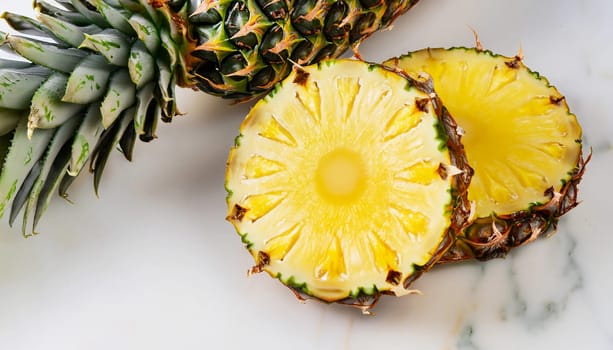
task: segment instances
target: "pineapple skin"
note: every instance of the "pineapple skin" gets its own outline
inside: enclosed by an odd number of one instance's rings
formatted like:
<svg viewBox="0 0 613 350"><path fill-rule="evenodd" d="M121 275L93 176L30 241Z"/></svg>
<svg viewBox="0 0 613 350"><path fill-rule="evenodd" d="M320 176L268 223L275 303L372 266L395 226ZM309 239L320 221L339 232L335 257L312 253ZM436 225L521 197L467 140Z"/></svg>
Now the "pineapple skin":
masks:
<svg viewBox="0 0 613 350"><path fill-rule="evenodd" d="M478 218L459 235L451 248L443 256L438 263L457 262L472 259L483 261L499 258L504 258L513 249L531 242L541 237L547 237L555 233L559 219L579 204L578 195L578 186L585 171L586 165L591 158L591 154L586 158L580 157L578 165L570 174L570 179L564 183L560 191L556 192L552 189L549 193L551 200L544 204L533 206L526 210L509 215L499 215L492 217Z"/></svg>
<svg viewBox="0 0 613 350"><path fill-rule="evenodd" d="M189 17L190 35L193 41L189 50L188 70L191 76L191 82L200 90L226 98L248 98L266 91L289 74L293 64L309 65L327 58L335 58L378 30L388 27L396 18L417 4L418 0L299 0L294 2L270 0L204 0Z"/></svg>

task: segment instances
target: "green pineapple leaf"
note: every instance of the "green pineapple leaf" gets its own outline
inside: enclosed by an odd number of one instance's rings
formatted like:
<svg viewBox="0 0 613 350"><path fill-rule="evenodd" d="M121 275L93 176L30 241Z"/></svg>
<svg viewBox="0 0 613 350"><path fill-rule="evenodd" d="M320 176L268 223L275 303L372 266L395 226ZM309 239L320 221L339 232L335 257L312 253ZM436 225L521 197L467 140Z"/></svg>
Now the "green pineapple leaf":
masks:
<svg viewBox="0 0 613 350"><path fill-rule="evenodd" d="M55 191L64 197L75 178L85 169L92 173L95 191L99 193L103 173L111 152L118 149L131 161L137 138L147 142L154 139L159 120L170 121L176 113L175 91L177 67L184 61L179 56L182 52L172 36L173 17L152 6L146 1L72 0L51 2L35 1L38 18L34 19L6 12L1 16L12 28L26 36L0 32L0 45L20 59L0 59L0 192L0 216L9 212L9 224L13 225L23 212L22 228L24 236L33 235Z"/></svg>

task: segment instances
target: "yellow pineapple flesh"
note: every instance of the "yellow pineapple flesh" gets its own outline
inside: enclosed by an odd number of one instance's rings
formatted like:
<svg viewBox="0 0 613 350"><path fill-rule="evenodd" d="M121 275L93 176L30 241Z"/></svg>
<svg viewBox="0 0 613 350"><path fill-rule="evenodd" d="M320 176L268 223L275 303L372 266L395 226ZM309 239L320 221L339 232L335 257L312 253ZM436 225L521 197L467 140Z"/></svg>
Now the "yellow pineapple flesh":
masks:
<svg viewBox="0 0 613 350"><path fill-rule="evenodd" d="M583 171L581 128L575 115L570 112L564 97L543 77L525 66L521 56L507 57L478 49L455 48L451 49L424 49L401 57L389 60L385 64L417 75L425 73L433 79L435 89L453 117L464 131L462 141L465 147L468 161L475 171L468 193L469 200L475 204L476 222L464 235L475 248L477 258L484 259L504 255L511 246L526 242L547 231L561 215L576 205L576 187ZM462 259L457 255L451 259Z"/></svg>
<svg viewBox="0 0 613 350"><path fill-rule="evenodd" d="M456 129L446 127L436 95L407 78L376 65L354 60L332 60L316 65L295 69L283 83L256 104L243 123L235 146L230 152L227 170L228 220L234 225L255 260L254 272L265 271L300 293L329 302L339 301L360 306L371 305L381 293L400 295L408 293L409 283L437 260L450 244L450 237L459 224L453 208L463 191L454 173L470 174L456 159L463 159L456 134L450 137L445 133Z"/></svg>

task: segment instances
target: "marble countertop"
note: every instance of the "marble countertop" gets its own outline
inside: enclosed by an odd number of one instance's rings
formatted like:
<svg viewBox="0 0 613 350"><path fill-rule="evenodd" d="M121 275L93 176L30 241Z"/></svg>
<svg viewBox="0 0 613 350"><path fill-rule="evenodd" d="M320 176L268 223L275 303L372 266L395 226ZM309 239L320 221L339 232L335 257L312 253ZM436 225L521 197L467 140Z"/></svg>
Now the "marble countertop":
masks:
<svg viewBox="0 0 613 350"><path fill-rule="evenodd" d="M609 0L563 1L423 0L410 12L397 20L393 29L374 35L359 47L364 59L378 61L424 47L473 45L472 27L478 31L485 48L512 56L522 47L527 65L546 76L564 95L584 127L585 144L594 151L579 191L582 204L561 220L557 234L517 250L504 259L481 263L473 262L436 268L414 284L424 296L383 297L370 318L351 308L312 302L300 305L290 292L264 274L247 278L245 272L253 263L225 218L224 167L228 151L249 104L234 106L214 97L181 90L179 105L187 115L159 128L158 139L150 144L137 143L134 163L127 163L117 151L110 161L98 198L92 192L92 176L81 176L71 188L72 204L58 198L54 200L40 227L41 235L25 240L18 230L0 226L0 349L268 349L418 349L422 350L533 349L613 350L613 263L611 225L607 220L613 215L613 192L610 185L613 166L613 3ZM32 14L29 2L3 1L0 9Z"/></svg>

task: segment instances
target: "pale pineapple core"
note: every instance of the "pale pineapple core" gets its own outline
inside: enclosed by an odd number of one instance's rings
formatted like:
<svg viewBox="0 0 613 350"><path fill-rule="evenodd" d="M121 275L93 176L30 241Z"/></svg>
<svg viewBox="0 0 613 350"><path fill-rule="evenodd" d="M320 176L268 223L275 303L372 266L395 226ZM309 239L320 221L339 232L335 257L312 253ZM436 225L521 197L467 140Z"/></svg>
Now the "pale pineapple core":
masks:
<svg viewBox="0 0 613 350"><path fill-rule="evenodd" d="M330 202L339 204L352 202L358 198L364 191L367 177L364 163L360 155L348 149L338 149L325 155L319 162L315 176L315 181L318 192L324 199Z"/></svg>
<svg viewBox="0 0 613 350"><path fill-rule="evenodd" d="M228 216L256 261L256 270L262 270L304 293L329 301L384 292L404 294L403 281L411 277L417 267L429 262L445 237L451 223L452 177L441 175L440 168L451 164L449 152L440 136L439 122L429 95L412 86L407 79L380 67L353 60L337 60L295 71L282 85L255 105L241 126L241 134L229 157L226 184L228 191Z"/></svg>

